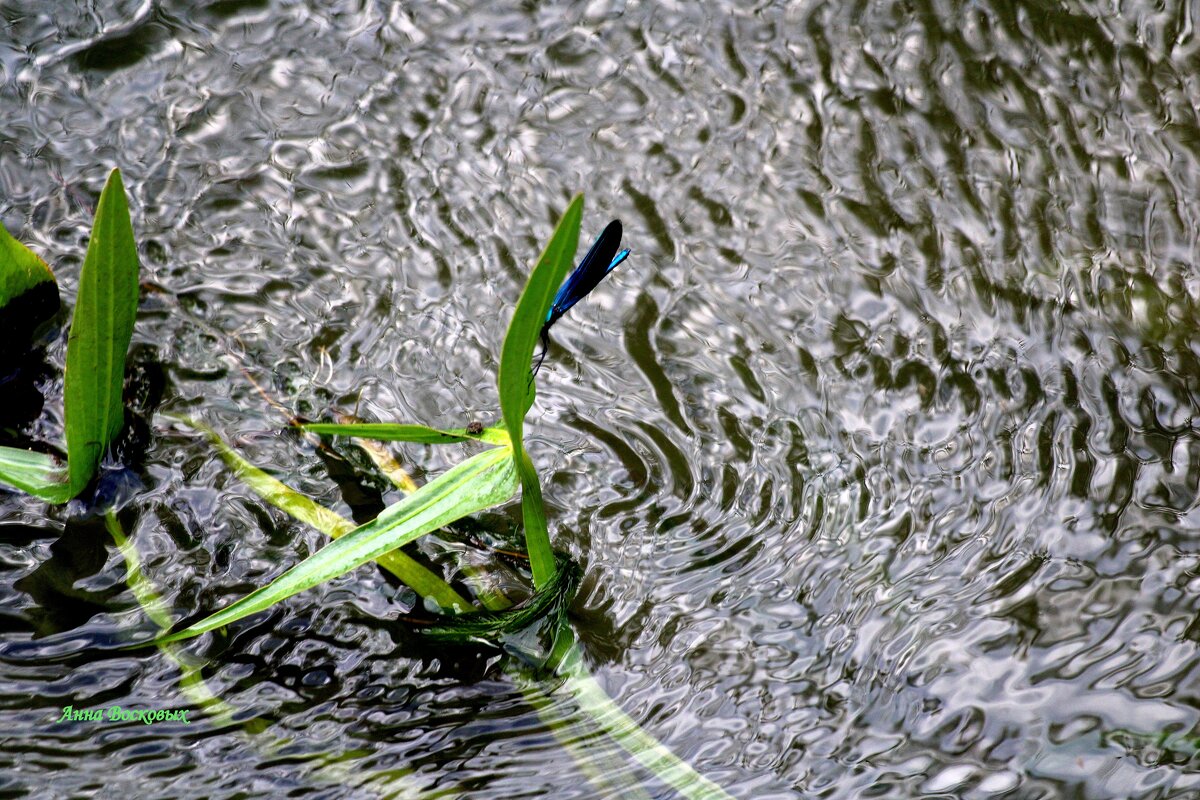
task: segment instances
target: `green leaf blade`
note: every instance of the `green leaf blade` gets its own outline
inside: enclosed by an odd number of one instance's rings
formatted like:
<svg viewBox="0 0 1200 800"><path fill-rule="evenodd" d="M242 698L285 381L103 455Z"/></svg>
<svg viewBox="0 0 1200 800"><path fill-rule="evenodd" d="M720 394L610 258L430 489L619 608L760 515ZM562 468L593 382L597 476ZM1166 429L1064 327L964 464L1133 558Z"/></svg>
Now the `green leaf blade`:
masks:
<svg viewBox="0 0 1200 800"><path fill-rule="evenodd" d="M33 339L38 329L57 312L60 303L57 283L51 271L45 262L13 237L0 224L0 330L5 332L4 340L0 342L0 354L24 351Z"/></svg>
<svg viewBox="0 0 1200 800"><path fill-rule="evenodd" d="M508 445L510 440L507 431L501 428L484 428L480 434L469 434L465 428L443 430L417 424L383 423L308 423L299 426L303 431L319 435L342 436L374 439L382 441L397 441L430 444L450 444L468 441L477 441L494 445Z"/></svg>
<svg viewBox="0 0 1200 800"><path fill-rule="evenodd" d="M0 308L6 306L9 302L44 283L57 283L48 265L38 256L10 235L4 227L0 224Z"/></svg>
<svg viewBox="0 0 1200 800"><path fill-rule="evenodd" d="M373 521L336 540L289 570L271 583L188 628L160 639L160 643L182 640L226 625L263 610L298 593L342 574L462 517L506 501L515 491L516 479L511 450L502 447L485 451L452 468L411 495L386 509Z"/></svg>
<svg viewBox="0 0 1200 800"><path fill-rule="evenodd" d="M539 477L528 453L522 449L515 457L517 470L522 488L521 502L527 553L530 559L530 565L535 587L542 588L551 582L555 576L556 566L548 530L548 526Z"/></svg>
<svg viewBox="0 0 1200 800"><path fill-rule="evenodd" d="M73 497L91 481L103 454L122 428L124 414L122 400L125 360L132 335L138 300L138 256L120 171L113 169L102 192L80 278L79 290L68 341L64 395L69 484Z"/></svg>
<svg viewBox="0 0 1200 800"><path fill-rule="evenodd" d="M536 394L530 370L532 357L544 323L558 289L572 268L578 241L583 209L583 195L577 193L564 212L530 276L519 300L503 344L498 375L498 389L503 419L511 440L517 469L521 480L525 535L535 586L541 589L554 579L556 567L548 532L539 481L535 469L523 446L523 422Z"/></svg>
<svg viewBox="0 0 1200 800"><path fill-rule="evenodd" d="M41 499L51 503L65 503L74 496L67 482L67 470L58 459L43 453L7 447L0 447L0 481Z"/></svg>
<svg viewBox="0 0 1200 800"><path fill-rule="evenodd" d="M504 423L515 446L523 450L523 419L532 403L534 392L530 377L531 361L541 330L559 287L571 269L577 248L583 208L583 195L578 193L569 204L531 274L517 304L503 343L498 378L498 390Z"/></svg>
<svg viewBox="0 0 1200 800"><path fill-rule="evenodd" d="M295 519L316 529L335 539L351 533L357 528L352 522L283 483L252 464L223 441L215 431L191 420L185 421L202 432L218 451L224 461L245 484L266 502L285 512ZM423 597L432 599L445 609L469 610L471 605L437 575L401 550L395 549L375 558L378 563Z"/></svg>

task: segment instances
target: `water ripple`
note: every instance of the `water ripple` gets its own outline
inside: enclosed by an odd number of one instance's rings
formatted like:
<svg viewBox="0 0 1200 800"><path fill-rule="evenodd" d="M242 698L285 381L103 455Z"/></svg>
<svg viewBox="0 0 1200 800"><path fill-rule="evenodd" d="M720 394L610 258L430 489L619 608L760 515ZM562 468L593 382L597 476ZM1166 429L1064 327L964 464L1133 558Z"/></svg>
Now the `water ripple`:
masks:
<svg viewBox="0 0 1200 800"><path fill-rule="evenodd" d="M1127 3L1119 14L1087 4L879 2L552 6L266 2L125 1L94 9L69 2L10 3L0 19L0 221L52 262L70 302L106 170L123 167L148 282L136 336L164 363L167 407L203 416L257 462L344 512L353 503L244 376L294 411L316 417L331 410L450 426L495 417L494 375L506 313L553 219L575 189L587 193L584 239L619 215L634 256L558 326L529 427L558 543L588 564L575 621L603 684L652 733L739 797L996 796L1176 797L1194 791L1200 549L1192 542L1200 491L1200 448L1196 445L1199 149L1194 33L1186 4ZM170 664L111 650L124 633L145 624L102 527L20 497L0 495L3 628L0 657L12 792L50 783L63 796L155 788L172 796L393 794L399 785L464 796L598 796L524 697L486 657L411 651L393 625L417 600L368 568L303 595L210 648L209 687L290 742L278 753L239 726L54 726L62 706L182 704ZM176 614L198 614L242 594L320 546L321 537L260 504L197 441L158 422L129 524L147 573ZM563 696L550 694L545 711L597 756L616 793L644 772L606 747ZM62 337L47 347L42 418L1 432L7 442L60 439ZM458 456L412 447L400 455L434 469ZM484 519L487 540L507 538L508 512Z"/></svg>

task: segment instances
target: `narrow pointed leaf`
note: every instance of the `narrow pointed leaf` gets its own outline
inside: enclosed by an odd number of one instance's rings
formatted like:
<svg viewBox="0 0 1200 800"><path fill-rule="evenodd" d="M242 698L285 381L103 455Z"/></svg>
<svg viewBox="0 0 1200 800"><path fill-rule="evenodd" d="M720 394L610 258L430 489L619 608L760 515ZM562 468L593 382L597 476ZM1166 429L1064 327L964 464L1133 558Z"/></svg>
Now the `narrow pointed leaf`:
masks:
<svg viewBox="0 0 1200 800"><path fill-rule="evenodd" d="M0 447L0 481L46 501L52 503L64 503L74 496L67 483L67 470L60 460L43 453L7 447Z"/></svg>
<svg viewBox="0 0 1200 800"><path fill-rule="evenodd" d="M446 444L476 441L494 445L509 445L509 435L504 428L484 428L480 434L471 434L464 428L443 430L417 424L379 423L311 423L299 426L306 432L320 435L341 436L376 439L382 441L399 441L430 444Z"/></svg>
<svg viewBox="0 0 1200 800"><path fill-rule="evenodd" d="M64 396L69 482L72 496L78 494L92 478L104 453L123 425L122 395L126 354L132 335L138 300L138 257L120 172L114 169L101 194L81 275L67 348Z"/></svg>
<svg viewBox="0 0 1200 800"><path fill-rule="evenodd" d="M273 582L190 627L163 638L161 642L182 640L226 625L267 608L296 594L340 575L462 517L506 501L515 491L516 481L511 450L502 447L485 451L456 466L399 502L387 508L373 521L336 540L286 572Z"/></svg>
<svg viewBox="0 0 1200 800"><path fill-rule="evenodd" d="M536 394L530 368L534 350L555 295L567 274L571 271L577 247L583 207L583 195L577 194L569 204L531 274L515 310L503 344L498 379L498 387L503 419L511 440L516 464L521 482L525 537L535 585L540 588L548 584L555 575L555 561L551 547L537 474L523 446L523 422Z"/></svg>
<svg viewBox="0 0 1200 800"><path fill-rule="evenodd" d="M533 401L534 389L530 379L530 368L534 350L554 297L567 274L571 271L578 241L583 208L583 195L578 193L569 204L531 274L517 304L503 343L498 378L498 389L504 422L514 443L522 448L524 417Z"/></svg>

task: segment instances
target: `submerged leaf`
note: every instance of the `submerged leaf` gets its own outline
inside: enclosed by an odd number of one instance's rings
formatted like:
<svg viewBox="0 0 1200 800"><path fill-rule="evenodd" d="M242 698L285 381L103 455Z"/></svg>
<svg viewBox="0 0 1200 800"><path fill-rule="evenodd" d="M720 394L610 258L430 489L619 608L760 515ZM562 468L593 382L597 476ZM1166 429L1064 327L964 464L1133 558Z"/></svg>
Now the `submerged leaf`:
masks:
<svg viewBox="0 0 1200 800"><path fill-rule="evenodd" d="M122 396L126 355L132 336L138 301L138 257L120 172L114 168L101 194L83 267L67 346L64 395L68 469L71 497L77 494L90 482L103 455L122 427L124 416Z"/></svg>
<svg viewBox="0 0 1200 800"><path fill-rule="evenodd" d="M371 439L357 439L354 444L366 454L377 470L394 486L406 494L410 494L416 491L419 487L410 475L404 470L396 459L381 442Z"/></svg>
<svg viewBox="0 0 1200 800"><path fill-rule="evenodd" d="M352 522L283 483L252 464L225 443L215 431L195 421L176 417L182 422L202 432L216 448L225 462L243 482L265 501L300 521L335 539L352 533L356 527ZM376 562L423 597L433 599L444 609L468 609L471 605L438 576L401 550L396 549L375 558Z"/></svg>
<svg viewBox="0 0 1200 800"><path fill-rule="evenodd" d="M560 617L573 597L583 574L581 568L571 560L561 556L554 580L539 588L530 599L512 608L500 611L482 611L464 614L426 628L416 629L423 637L442 642L471 642L493 644L501 644L505 638L521 631L543 617Z"/></svg>

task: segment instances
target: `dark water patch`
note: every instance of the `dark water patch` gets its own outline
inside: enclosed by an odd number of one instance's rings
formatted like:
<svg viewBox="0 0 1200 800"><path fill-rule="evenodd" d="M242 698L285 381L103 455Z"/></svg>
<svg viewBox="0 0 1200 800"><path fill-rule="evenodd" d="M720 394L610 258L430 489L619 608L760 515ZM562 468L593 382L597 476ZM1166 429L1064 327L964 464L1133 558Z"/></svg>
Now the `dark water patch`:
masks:
<svg viewBox="0 0 1200 800"><path fill-rule="evenodd" d="M80 70L108 73L131 68L152 57L172 39L172 30L160 23L150 21L118 34L102 36L76 52L72 56L73 67Z"/></svg>

